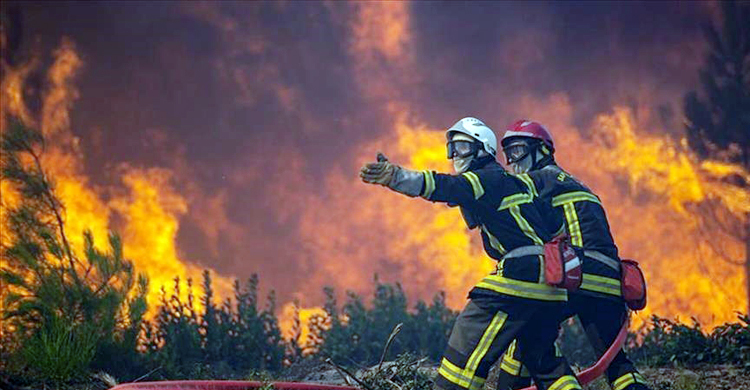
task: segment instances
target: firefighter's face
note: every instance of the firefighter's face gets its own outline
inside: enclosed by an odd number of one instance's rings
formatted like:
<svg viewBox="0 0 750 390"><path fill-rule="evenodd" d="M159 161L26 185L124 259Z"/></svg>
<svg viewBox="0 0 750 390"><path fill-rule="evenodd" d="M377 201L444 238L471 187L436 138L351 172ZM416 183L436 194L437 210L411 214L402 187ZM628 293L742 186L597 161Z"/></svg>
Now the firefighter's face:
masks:
<svg viewBox="0 0 750 390"><path fill-rule="evenodd" d="M522 138L518 138L503 145L503 152L506 158L506 161L512 172L518 174L527 172L531 169L532 163L532 155L533 149L531 144L526 140Z"/></svg>
<svg viewBox="0 0 750 390"><path fill-rule="evenodd" d="M455 133L447 144L447 148L448 158L453 161L454 171L457 173L462 173L467 171L478 150L478 146L476 140L462 133Z"/></svg>

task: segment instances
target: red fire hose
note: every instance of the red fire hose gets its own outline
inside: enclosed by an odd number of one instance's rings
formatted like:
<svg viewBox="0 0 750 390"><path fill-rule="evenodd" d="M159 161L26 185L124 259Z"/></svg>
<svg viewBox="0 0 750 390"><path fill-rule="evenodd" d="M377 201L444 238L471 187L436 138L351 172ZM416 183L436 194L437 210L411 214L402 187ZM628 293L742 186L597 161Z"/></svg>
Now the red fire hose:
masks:
<svg viewBox="0 0 750 390"><path fill-rule="evenodd" d="M129 383L122 384L114 387L109 390L245 390L258 389L269 384L258 381L214 381L208 380L200 381L188 380L186 381L165 381L151 382ZM274 390L359 390L359 388L344 386L291 382L271 382Z"/></svg>
<svg viewBox="0 0 750 390"><path fill-rule="evenodd" d="M116 386L109 390L247 390L258 389L268 384L257 381L212 381L168 381L127 383ZM625 321L618 335L609 348L593 366L577 374L578 381L582 385L588 384L604 372L621 349L627 335L629 321ZM273 389L278 390L361 390L356 387L292 382L272 382ZM536 386L531 386L521 390L536 390Z"/></svg>
<svg viewBox="0 0 750 390"><path fill-rule="evenodd" d="M590 367L576 375L580 384L584 385L589 383L599 376L602 375L609 366L622 347L626 338L629 325L629 320L626 320L623 324L616 338L608 349L592 367ZM536 390L536 386L531 386L521 390Z"/></svg>

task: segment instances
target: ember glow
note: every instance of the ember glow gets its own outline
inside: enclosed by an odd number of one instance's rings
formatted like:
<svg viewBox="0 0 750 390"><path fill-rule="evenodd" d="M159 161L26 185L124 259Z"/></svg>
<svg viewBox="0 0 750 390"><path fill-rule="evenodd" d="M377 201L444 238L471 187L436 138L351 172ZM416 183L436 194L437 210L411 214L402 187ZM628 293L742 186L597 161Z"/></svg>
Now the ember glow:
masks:
<svg viewBox="0 0 750 390"><path fill-rule="evenodd" d="M39 48L27 48L23 62L5 66L2 83L2 116L12 115L41 128L52 142L44 157L64 202L74 245L81 246L80 230L91 229L100 244L111 228L122 234L126 256L151 279L150 304L155 304L161 285L171 286L174 277L199 279L201 269L212 269L218 297L231 297L230 280L259 273L262 293L277 290L282 323L288 334L293 299L300 302L302 318L319 312L325 285L369 296L374 273L384 282L400 281L411 300L427 299L444 289L450 307L460 308L470 287L491 269L494 263L483 253L478 235L466 229L458 211L360 183L357 168L381 150L393 161L412 168L450 171L443 130L464 115L478 116L499 133L515 119L528 118L544 123L555 135L559 163L601 196L622 256L640 261L649 281L649 307L637 315L636 325L652 314L688 320L692 315L708 326L733 320L747 305L742 268L724 259L743 260L745 243L705 222L708 215L741 220L750 209L750 196L735 178L750 181L748 171L717 161L701 162L683 145L682 94L696 88L703 47L699 24L714 18L713 7L704 3L657 4L658 10L615 4L588 5L505 3L482 5L392 2L218 3L189 2L138 6L121 4L25 6L25 44L39 36ZM3 202L13 202L12 191L2 182ZM31 105L28 90L38 88L39 103ZM667 17L660 23L647 22L655 14ZM637 39L635 32L660 39Z"/></svg>

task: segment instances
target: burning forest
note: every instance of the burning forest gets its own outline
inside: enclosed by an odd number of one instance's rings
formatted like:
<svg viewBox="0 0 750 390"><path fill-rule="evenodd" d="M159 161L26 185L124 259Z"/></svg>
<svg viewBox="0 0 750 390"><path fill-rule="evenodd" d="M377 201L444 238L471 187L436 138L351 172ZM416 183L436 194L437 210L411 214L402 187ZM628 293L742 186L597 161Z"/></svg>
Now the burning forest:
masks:
<svg viewBox="0 0 750 390"><path fill-rule="evenodd" d="M477 116L500 134L516 119L529 118L544 124L554 136L557 162L599 195L621 257L638 260L648 283L648 307L632 316L631 330L647 326L652 315L687 323L695 319L708 331L736 319L750 307L750 181L747 120L727 130L746 134L700 144L690 130L701 117L685 111L693 91L701 98L712 47L701 26L721 26L727 17L718 2L662 3L652 5L537 3L472 4L403 2L114 3L3 3L0 133L7 134L15 123L38 130L45 140L39 162L54 185L71 250L86 253L88 230L96 249L106 252L111 231L120 234L123 259L147 279L145 318L154 320L164 313L157 309L178 278L199 292L204 269L209 271L216 308L237 295L235 280L254 280L255 302L273 296L267 315L278 316L278 334L286 340L318 330L332 300L373 294L373 287L399 283L405 296L428 302L442 290L446 310L461 310L471 287L493 270L495 261L484 253L479 235L467 229L459 212L442 204L414 201L363 185L356 172L380 150L401 166L451 173L444 130L462 116ZM12 180L1 180L0 237L4 251L20 239L10 227L9 212L24 200ZM3 281L0 311L11 312L13 288ZM744 58L744 97L750 95L747 49ZM194 299L196 311L214 307L210 302ZM192 300L184 287L177 299Z"/></svg>

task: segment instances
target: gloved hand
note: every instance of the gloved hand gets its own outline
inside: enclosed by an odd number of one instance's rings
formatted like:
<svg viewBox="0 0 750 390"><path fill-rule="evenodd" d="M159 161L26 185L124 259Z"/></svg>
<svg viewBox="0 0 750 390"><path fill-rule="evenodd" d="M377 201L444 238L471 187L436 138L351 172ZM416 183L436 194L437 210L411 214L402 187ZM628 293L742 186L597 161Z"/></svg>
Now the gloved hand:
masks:
<svg viewBox="0 0 750 390"><path fill-rule="evenodd" d="M378 184L389 187L397 171L401 169L400 167L389 162L387 158L380 152L377 155L377 162L373 163L368 163L363 166L360 171L360 177L364 182L372 184Z"/></svg>
<svg viewBox="0 0 750 390"><path fill-rule="evenodd" d="M403 168L397 165L390 163L382 153L378 153L376 163L369 163L362 167L360 171L360 176L364 182L372 184L379 184L387 187L395 191L411 197L420 196L424 183L424 177L422 173Z"/></svg>

